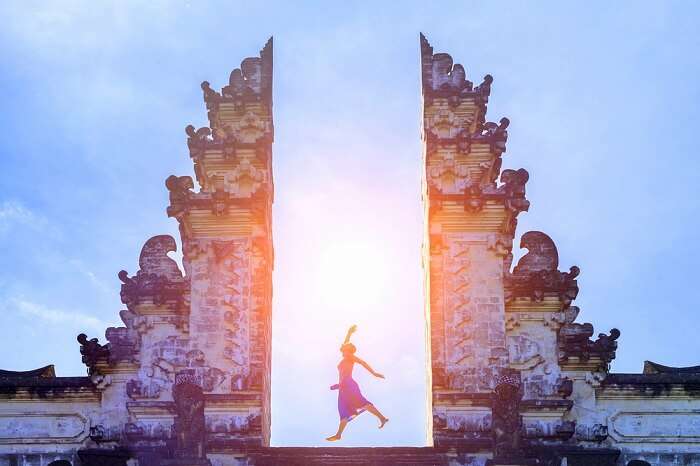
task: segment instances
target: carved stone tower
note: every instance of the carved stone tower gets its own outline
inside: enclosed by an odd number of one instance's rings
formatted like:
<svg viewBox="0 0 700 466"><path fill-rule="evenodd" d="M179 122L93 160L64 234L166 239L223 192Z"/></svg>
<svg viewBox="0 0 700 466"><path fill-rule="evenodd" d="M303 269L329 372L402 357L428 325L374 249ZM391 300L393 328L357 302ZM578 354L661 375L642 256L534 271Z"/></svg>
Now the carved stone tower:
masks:
<svg viewBox="0 0 700 466"><path fill-rule="evenodd" d="M501 170L501 157L506 148L508 119L502 118L499 124L484 121L493 78L488 74L478 86L467 80L464 68L445 53L435 53L425 37L420 35L423 107L422 134L425 166L423 191L426 225L424 244L424 265L426 288L426 315L428 346L430 364L429 441L438 446L463 445L465 440L490 442L488 420L491 414L490 399L498 378L509 373L505 323L504 277L512 261L511 249L518 213L528 210L529 203L525 198L525 184L529 177L526 170Z"/></svg>
<svg viewBox="0 0 700 466"><path fill-rule="evenodd" d="M234 410L246 420L245 443L268 446L270 434L271 311L273 254L271 224L273 190L271 148L273 139L272 90L273 47L271 38L257 57L247 58L230 75L229 84L218 93L204 81L202 85L210 126L198 130L187 126L188 145L200 191L194 193L192 178L172 176L165 182L171 194L168 215L178 220L182 239L184 268L190 281L190 302L188 348L193 365L184 371L194 377L208 395L207 410L211 413Z"/></svg>

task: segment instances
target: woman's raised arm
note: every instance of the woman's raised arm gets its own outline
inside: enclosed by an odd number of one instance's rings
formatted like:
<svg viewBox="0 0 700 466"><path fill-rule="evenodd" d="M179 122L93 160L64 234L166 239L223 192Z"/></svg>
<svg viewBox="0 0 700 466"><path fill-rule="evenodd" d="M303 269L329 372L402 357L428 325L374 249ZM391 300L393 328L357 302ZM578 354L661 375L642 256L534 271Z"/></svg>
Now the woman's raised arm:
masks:
<svg viewBox="0 0 700 466"><path fill-rule="evenodd" d="M368 363L356 356L353 356L355 362L361 365L362 366L369 372L376 377L384 379L385 377L384 375L375 371L370 367Z"/></svg>
<svg viewBox="0 0 700 466"><path fill-rule="evenodd" d="M350 342L351 335L357 330L357 326L356 325L352 325L348 330L344 341L343 344L344 345Z"/></svg>

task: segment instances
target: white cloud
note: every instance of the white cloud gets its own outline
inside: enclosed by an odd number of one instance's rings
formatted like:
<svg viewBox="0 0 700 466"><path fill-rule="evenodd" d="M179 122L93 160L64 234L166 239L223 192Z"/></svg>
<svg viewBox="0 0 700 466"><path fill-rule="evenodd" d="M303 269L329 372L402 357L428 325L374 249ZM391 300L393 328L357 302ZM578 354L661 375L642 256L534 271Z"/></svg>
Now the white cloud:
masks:
<svg viewBox="0 0 700 466"><path fill-rule="evenodd" d="M22 316L29 318L37 318L47 323L61 325L69 327L75 327L81 330L90 330L102 334L110 324L90 315L75 311L68 311L54 308L50 308L42 304L33 302L28 300L23 297L13 297L5 301L1 307L5 308L5 312L10 311L15 311Z"/></svg>
<svg viewBox="0 0 700 466"><path fill-rule="evenodd" d="M0 11L11 20L7 22L4 33L11 36L22 45L26 46L47 57L69 53L77 55L89 51L110 52L128 46L133 35L134 28L142 25L156 14L167 17L169 10L164 2L154 2L144 3L131 1L107 2L97 5L86 0L63 0L57 1L23 2L19 3L7 2Z"/></svg>
<svg viewBox="0 0 700 466"><path fill-rule="evenodd" d="M46 219L36 214L22 205L22 204L16 201L3 201L0 205L0 234L8 231L18 225L27 226L35 230L43 229L48 223Z"/></svg>
<svg viewBox="0 0 700 466"><path fill-rule="evenodd" d="M94 287L106 295L113 296L114 294L118 294L114 288L103 281L93 272L87 267L83 261L76 259L71 259L67 262L74 267L78 272L86 277Z"/></svg>

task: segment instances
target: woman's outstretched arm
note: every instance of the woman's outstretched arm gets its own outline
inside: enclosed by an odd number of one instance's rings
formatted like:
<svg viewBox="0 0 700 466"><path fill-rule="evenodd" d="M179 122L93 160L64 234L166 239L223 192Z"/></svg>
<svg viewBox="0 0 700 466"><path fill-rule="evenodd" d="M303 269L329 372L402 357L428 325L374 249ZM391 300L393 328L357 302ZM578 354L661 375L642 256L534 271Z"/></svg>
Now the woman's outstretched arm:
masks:
<svg viewBox="0 0 700 466"><path fill-rule="evenodd" d="M351 335L356 331L357 327L356 325L352 325L348 330L344 341L343 344L344 345L350 342Z"/></svg>
<svg viewBox="0 0 700 466"><path fill-rule="evenodd" d="M356 356L354 356L354 361L362 366L369 372L376 377L384 379L385 377L384 375L375 371L370 367L368 363Z"/></svg>

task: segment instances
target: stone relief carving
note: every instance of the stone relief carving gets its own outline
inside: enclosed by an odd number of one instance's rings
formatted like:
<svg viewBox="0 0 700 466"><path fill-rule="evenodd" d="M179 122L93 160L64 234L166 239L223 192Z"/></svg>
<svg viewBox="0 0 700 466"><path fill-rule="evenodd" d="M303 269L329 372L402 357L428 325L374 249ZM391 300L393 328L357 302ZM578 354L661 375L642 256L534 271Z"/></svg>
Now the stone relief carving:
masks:
<svg viewBox="0 0 700 466"><path fill-rule="evenodd" d="M428 180L432 187L443 193L458 193L465 190L469 181L469 171L466 165L458 165L455 161L453 157L446 158L440 160L438 164L430 168L428 172Z"/></svg>
<svg viewBox="0 0 700 466"><path fill-rule="evenodd" d="M186 211L190 197L193 193L194 183L190 176L179 176L171 175L166 179L165 183L169 193L170 204L167 209L168 216L178 218Z"/></svg>
<svg viewBox="0 0 700 466"><path fill-rule="evenodd" d="M177 247L175 239L171 236L167 235L159 235L151 238L144 244L139 258L140 274L151 274L171 280L182 279L182 274L175 260L169 257L167 253L177 251ZM180 179L184 178L188 178L188 185L192 182L191 177L180 177Z"/></svg>
<svg viewBox="0 0 700 466"><path fill-rule="evenodd" d="M575 436L577 440L594 442L598 443L602 442L608 438L608 426L601 424L588 425L584 424L577 424L575 431Z"/></svg>
<svg viewBox="0 0 700 466"><path fill-rule="evenodd" d="M557 270L558 264L558 253L555 245L549 236L541 232L533 231L524 234L521 240L521 247L528 249L528 253L523 256L515 267L512 274L507 274L505 278L505 298L508 303L518 297L527 297L536 302L542 301L546 293L553 293L557 294L562 304L562 310L567 310L578 293L578 287L576 279L580 272L578 267L572 266L569 272L561 272Z"/></svg>
<svg viewBox="0 0 700 466"><path fill-rule="evenodd" d="M507 336L508 351L510 358L511 367L521 370L530 370L545 362L545 358L541 354L541 348L539 343L535 340L524 335Z"/></svg>
<svg viewBox="0 0 700 466"><path fill-rule="evenodd" d="M267 182L267 171L257 168L251 164L250 160L244 159L232 170L225 173L223 178L224 182L224 189L228 192L237 197L250 197L260 189L263 184Z"/></svg>
<svg viewBox="0 0 700 466"><path fill-rule="evenodd" d="M516 170L506 169L501 172L500 178L502 185L499 190L503 192L505 196L505 204L507 208L516 214L528 210L530 203L525 197L525 185L529 179L529 173L523 168Z"/></svg>
<svg viewBox="0 0 700 466"><path fill-rule="evenodd" d="M240 67L233 70L229 77L229 83L219 93L212 89L210 83L206 81L202 82L201 86L209 114L210 121L214 122L218 121L217 112L222 102L231 102L237 110L246 105L246 102L261 102L269 104L272 100L272 93L273 41L271 37L260 52L259 57L250 57L243 60Z"/></svg>
<svg viewBox="0 0 700 466"><path fill-rule="evenodd" d="M471 125L472 121L459 116L455 112L448 108L440 108L427 118L426 125L430 132L439 138L455 138L458 134L462 132L464 128Z"/></svg>
<svg viewBox="0 0 700 466"><path fill-rule="evenodd" d="M564 325L560 330L558 342L560 357L560 361L564 362L573 357L586 361L593 357L598 357L606 364L610 363L615 357L615 352L617 348L617 340L620 335L620 330L612 328L609 335L601 333L595 341L590 339L594 332L592 324L588 323L581 324L573 323Z"/></svg>
<svg viewBox="0 0 700 466"><path fill-rule="evenodd" d="M492 406L493 423L492 427L494 446L494 457L498 458L519 455L522 432L522 419L520 415L520 404L522 396L520 391L521 383L517 373L503 375L499 378L494 389L493 408Z"/></svg>
<svg viewBox="0 0 700 466"><path fill-rule="evenodd" d="M528 274L533 272L546 271L556 271L558 267L558 251L553 241L549 236L542 232L536 231L528 231L521 237L520 248L524 248L528 249L528 253L521 258L513 271L514 274Z"/></svg>
<svg viewBox="0 0 700 466"><path fill-rule="evenodd" d="M134 305L142 300L147 299L158 305L174 302L177 311L184 304L187 285L176 262L166 254L177 250L176 242L170 235L159 235L151 238L144 244L139 260L140 269L135 276L131 277L123 270L119 272L118 277L123 283L120 294L122 301L132 311ZM135 315L129 318L134 322L134 327L138 326L138 316Z"/></svg>
<svg viewBox="0 0 700 466"><path fill-rule="evenodd" d="M82 333L77 336L77 340L80 345L80 353L82 356L82 362L88 367L88 375L92 376L97 373L97 367L98 362L108 360L110 354L108 346L99 344L98 339L96 338L88 339L87 335Z"/></svg>
<svg viewBox="0 0 700 466"><path fill-rule="evenodd" d="M271 126L269 121L263 118L257 113L249 111L243 115L241 119L232 124L230 128L231 132L235 135L236 140L245 143L256 143L259 139L270 135L271 130Z"/></svg>
<svg viewBox="0 0 700 466"><path fill-rule="evenodd" d="M423 67L423 78L424 88L427 84L433 90L451 90L459 93L464 90L471 91L473 85L470 81L466 80L466 73L462 65L453 63L452 57L446 53L441 53L433 54L433 49L423 34L421 34L420 38ZM493 80L485 78L484 82L488 82L480 91L485 94L490 91L490 86Z"/></svg>
<svg viewBox="0 0 700 466"><path fill-rule="evenodd" d="M608 423L611 437L620 442L640 442L673 443L700 442L700 422L697 411L680 409L659 412L655 411L620 411L610 416Z"/></svg>
<svg viewBox="0 0 700 466"><path fill-rule="evenodd" d="M206 458L205 451L205 437L206 431L204 409L204 399L202 388L186 376L178 376L172 391L175 407L176 415L173 428L176 440L176 446L175 457L180 458L190 458L199 459Z"/></svg>
<svg viewBox="0 0 700 466"><path fill-rule="evenodd" d="M1 412L0 417L0 444L12 444L16 443L25 444L59 444L80 442L89 435L89 420L81 413L65 413L59 412L37 413L15 412Z"/></svg>

